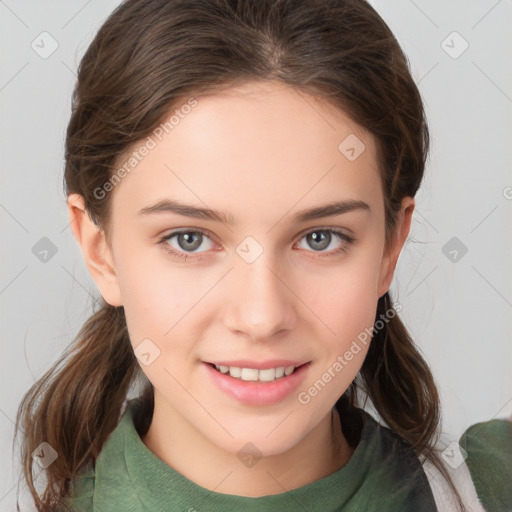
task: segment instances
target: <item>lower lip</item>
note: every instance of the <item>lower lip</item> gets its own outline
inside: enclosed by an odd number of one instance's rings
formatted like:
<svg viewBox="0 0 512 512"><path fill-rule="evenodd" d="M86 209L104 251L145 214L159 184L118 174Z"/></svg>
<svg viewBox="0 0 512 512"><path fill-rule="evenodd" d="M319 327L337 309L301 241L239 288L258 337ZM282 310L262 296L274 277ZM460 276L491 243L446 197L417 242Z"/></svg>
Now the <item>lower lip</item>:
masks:
<svg viewBox="0 0 512 512"><path fill-rule="evenodd" d="M228 395L247 405L269 405L277 403L281 401L297 389L304 380L311 362L301 366L290 375L282 377L271 382L247 381L224 374L217 370L208 363L202 363L206 368L214 383L223 391Z"/></svg>

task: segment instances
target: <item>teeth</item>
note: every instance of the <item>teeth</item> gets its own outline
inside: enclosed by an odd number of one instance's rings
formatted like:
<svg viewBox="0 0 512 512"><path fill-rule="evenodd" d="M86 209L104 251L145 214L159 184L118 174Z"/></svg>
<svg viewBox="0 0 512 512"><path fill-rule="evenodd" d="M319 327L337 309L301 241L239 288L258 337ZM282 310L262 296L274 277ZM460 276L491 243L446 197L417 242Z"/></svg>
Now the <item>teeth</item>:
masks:
<svg viewBox="0 0 512 512"><path fill-rule="evenodd" d="M270 382L282 377L290 375L294 371L295 367L294 366L286 367L281 367L258 370L258 369L234 367L222 366L215 365L216 369L225 374L229 373L233 377L246 381L253 381Z"/></svg>

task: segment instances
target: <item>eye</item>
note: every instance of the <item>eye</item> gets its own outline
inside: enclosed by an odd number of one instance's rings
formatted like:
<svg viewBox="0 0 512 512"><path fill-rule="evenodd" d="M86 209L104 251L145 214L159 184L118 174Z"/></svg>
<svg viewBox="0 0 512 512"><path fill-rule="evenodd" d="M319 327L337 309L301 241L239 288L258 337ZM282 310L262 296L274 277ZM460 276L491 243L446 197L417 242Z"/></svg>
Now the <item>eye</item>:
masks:
<svg viewBox="0 0 512 512"><path fill-rule="evenodd" d="M212 241L206 232L198 229L186 230L176 231L160 238L157 244L162 245L163 249L177 259L186 261L190 254L194 254L194 259L202 259L201 253L205 251L197 251L203 245L205 240ZM304 238L313 250L309 252L320 253L318 257L332 257L348 250L349 246L356 240L339 230L330 228L318 228L308 232L301 237L301 242ZM329 251L325 251L336 239L343 242L340 246ZM168 243L176 237L175 245ZM205 249L211 249L211 246Z"/></svg>
<svg viewBox="0 0 512 512"><path fill-rule="evenodd" d="M347 251L349 247L355 240L353 237L347 235L340 230L329 228L316 228L316 229L308 232L302 237L313 250L313 252L320 252L319 257L330 257L335 256L343 252ZM336 247L329 251L325 251L336 239L342 241L342 244L336 248Z"/></svg>
<svg viewBox="0 0 512 512"><path fill-rule="evenodd" d="M192 230L176 231L159 239L158 244L162 245L163 249L178 259L186 260L189 254L197 252L201 253L203 251L197 251L203 244L204 240L207 239L211 241L207 233L201 230L196 229ZM177 248L172 246L168 242L176 237ZM201 256L194 256L200 260Z"/></svg>

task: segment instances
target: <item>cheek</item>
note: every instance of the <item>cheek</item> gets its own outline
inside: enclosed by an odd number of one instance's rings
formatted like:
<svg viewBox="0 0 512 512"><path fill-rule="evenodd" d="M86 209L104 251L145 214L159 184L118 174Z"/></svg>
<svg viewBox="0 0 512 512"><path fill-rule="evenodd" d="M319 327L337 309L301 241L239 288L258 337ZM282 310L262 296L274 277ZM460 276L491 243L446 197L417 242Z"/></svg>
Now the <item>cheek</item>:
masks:
<svg viewBox="0 0 512 512"><path fill-rule="evenodd" d="M376 315L378 299L376 291L380 268L379 262L375 256L379 252L369 249L365 251L360 251L356 257L348 259L324 279L307 279L302 289L303 296L307 297L308 305L320 320L314 323L319 326L314 336L317 341L317 353L318 363L312 376L299 399L301 404L316 400L319 408L321 402L334 403L345 391L360 370L368 351Z"/></svg>
<svg viewBox="0 0 512 512"><path fill-rule="evenodd" d="M371 339L371 330L375 321L377 303L372 294L357 286L352 289L347 286L343 292L338 292L337 296L333 296L331 301L325 303L324 315L323 320L330 327L321 338L323 342L321 350L319 373L330 370L338 375L335 386L338 390L335 394L341 395L359 371L364 361Z"/></svg>
<svg viewBox="0 0 512 512"><path fill-rule="evenodd" d="M183 390L179 384L187 382L186 368L193 346L187 340L196 338L190 330L190 320L189 315L193 315L193 311L187 312L198 299L185 283L180 282L180 272L172 272L161 263L159 267L145 264L142 260L133 259L132 265L125 265L121 276L126 320L129 337L140 368L155 388L176 396ZM183 294L181 290L188 290Z"/></svg>
<svg viewBox="0 0 512 512"><path fill-rule="evenodd" d="M174 317L177 303L182 295L176 290L181 286L165 267L163 257L158 261L148 259L147 255L148 251L134 249L117 262L117 271L123 302L128 329L133 346L136 347L144 338L164 338L165 333L170 329L175 322ZM176 272L174 277L179 276Z"/></svg>
<svg viewBox="0 0 512 512"><path fill-rule="evenodd" d="M300 296L304 297L304 301L331 330L335 332L337 338L341 334L347 335L371 326L375 319L378 298L377 292L380 269L380 261L370 254L365 256L362 252L358 256L348 259L337 267L322 276L303 277L302 282Z"/></svg>
<svg viewBox="0 0 512 512"><path fill-rule="evenodd" d="M312 305L310 309L317 314L320 321L313 321L318 327L315 331L317 364L298 396L299 403L316 407L320 411L327 404L332 405L346 390L361 369L370 345L377 308L377 300L375 294L375 285L376 273L364 265L359 271L341 272L329 279L328 285L314 295L308 295ZM307 293L306 287L303 293Z"/></svg>
<svg viewBox="0 0 512 512"><path fill-rule="evenodd" d="M118 265L118 272L129 335L134 349L145 339L151 339L160 350L162 356L160 362L169 357L169 353L186 357L191 348L187 343L187 339L192 340L197 339L204 325L205 318L198 314L204 305L201 298L207 294L213 279L198 279L196 274L166 263L166 253L162 250L162 254L157 256L152 252L151 258L143 258L142 251L138 254L134 252Z"/></svg>

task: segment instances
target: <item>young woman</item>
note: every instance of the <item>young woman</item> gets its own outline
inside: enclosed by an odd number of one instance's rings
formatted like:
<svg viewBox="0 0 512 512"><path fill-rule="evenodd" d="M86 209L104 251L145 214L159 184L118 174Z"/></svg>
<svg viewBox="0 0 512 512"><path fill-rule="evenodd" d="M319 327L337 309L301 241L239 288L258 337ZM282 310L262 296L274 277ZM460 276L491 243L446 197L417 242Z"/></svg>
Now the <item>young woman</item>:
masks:
<svg viewBox="0 0 512 512"><path fill-rule="evenodd" d="M434 465L454 492L448 506L463 510L463 504L435 448L440 421L439 399L433 377L398 315L402 306L389 291L397 260L407 237L429 147L429 135L421 98L396 39L375 10L363 0L126 0L105 21L80 63L66 142L65 190L73 234L102 296L102 305L83 327L67 352L24 396L16 422L25 433L23 459L25 478L39 510L182 510L254 510L433 511L439 509L423 465ZM36 452L47 482L43 492L35 492ZM127 401L129 389L142 381L139 397Z"/></svg>

